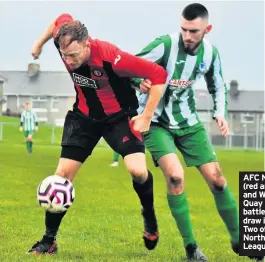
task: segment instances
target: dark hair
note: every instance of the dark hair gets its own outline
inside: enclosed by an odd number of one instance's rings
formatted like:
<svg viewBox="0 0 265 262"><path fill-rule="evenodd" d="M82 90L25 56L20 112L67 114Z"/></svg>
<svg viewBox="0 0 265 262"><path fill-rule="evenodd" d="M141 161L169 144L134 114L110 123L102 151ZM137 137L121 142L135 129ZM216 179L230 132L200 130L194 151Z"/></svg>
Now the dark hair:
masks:
<svg viewBox="0 0 265 262"><path fill-rule="evenodd" d="M185 7L183 11L182 12L182 16L187 20L193 20L199 17L201 18L205 18L207 19L209 15L207 10L206 7L201 4L197 3L193 3Z"/></svg>
<svg viewBox="0 0 265 262"><path fill-rule="evenodd" d="M78 42L87 40L88 38L88 31L86 27L79 21L75 21L67 23L63 25L62 25L57 34L55 39L55 43L59 46L65 48L70 45L73 41L78 41ZM65 37L66 36L70 36L70 37L66 42Z"/></svg>

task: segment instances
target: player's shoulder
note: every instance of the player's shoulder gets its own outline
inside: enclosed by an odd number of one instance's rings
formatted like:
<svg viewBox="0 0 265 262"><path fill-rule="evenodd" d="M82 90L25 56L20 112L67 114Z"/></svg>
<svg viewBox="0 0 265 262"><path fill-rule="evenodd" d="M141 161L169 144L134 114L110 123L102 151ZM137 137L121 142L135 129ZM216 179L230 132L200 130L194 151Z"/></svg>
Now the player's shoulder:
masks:
<svg viewBox="0 0 265 262"><path fill-rule="evenodd" d="M105 50L109 51L109 50L113 51L111 50L119 50L119 48L115 45L107 41L102 40L98 39L94 39L92 40L97 47L99 51Z"/></svg>
<svg viewBox="0 0 265 262"><path fill-rule="evenodd" d="M207 50L211 50L214 56L216 56L218 53L218 49L215 45L211 44L209 40L205 38L203 40L204 49Z"/></svg>
<svg viewBox="0 0 265 262"><path fill-rule="evenodd" d="M178 41L179 39L179 33L175 32L174 33L161 35L157 37L156 37L154 41L156 41L166 44L167 42Z"/></svg>
<svg viewBox="0 0 265 262"><path fill-rule="evenodd" d="M114 56L116 56L119 51L122 51L114 44L110 43L110 42L98 39L93 39L92 41L93 43L96 47L98 52L103 60L112 60Z"/></svg>
<svg viewBox="0 0 265 262"><path fill-rule="evenodd" d="M178 41L179 41L179 40L181 36L180 32L172 32L172 33L165 35L171 39Z"/></svg>
<svg viewBox="0 0 265 262"><path fill-rule="evenodd" d="M174 33L166 34L162 35L156 38L157 40L155 41L159 41L159 42L164 44L165 48L171 49L171 46L175 46L177 47L179 43L180 35L180 33L178 32L172 32Z"/></svg>

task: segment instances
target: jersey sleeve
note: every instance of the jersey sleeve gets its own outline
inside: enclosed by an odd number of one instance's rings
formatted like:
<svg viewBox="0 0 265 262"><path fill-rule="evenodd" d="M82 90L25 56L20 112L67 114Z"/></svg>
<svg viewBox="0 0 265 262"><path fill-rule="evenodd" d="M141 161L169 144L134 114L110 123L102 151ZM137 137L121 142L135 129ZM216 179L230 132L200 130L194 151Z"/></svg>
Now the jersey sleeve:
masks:
<svg viewBox="0 0 265 262"><path fill-rule="evenodd" d="M36 112L33 111L33 118L36 126L38 126L38 120Z"/></svg>
<svg viewBox="0 0 265 262"><path fill-rule="evenodd" d="M165 51L165 47L163 38L161 37L159 37L157 38L146 46L142 51L137 54L136 55L143 58L161 65L163 65L163 59Z"/></svg>
<svg viewBox="0 0 265 262"><path fill-rule="evenodd" d="M214 106L213 117L222 116L226 118L227 118L227 87L223 77L222 68L220 57L218 50L215 47L213 55L213 61L211 65L210 70L206 73L205 78L207 85L208 90L211 95L212 95L213 99Z"/></svg>
<svg viewBox="0 0 265 262"><path fill-rule="evenodd" d="M165 58L164 60L165 52L165 46L164 41L165 41L164 37L160 36L162 37L158 37L146 46L143 50L136 54L136 56L140 57L153 62L162 66L166 69L166 65L164 64ZM131 78L131 82L135 87L139 87L139 86L143 79L141 78Z"/></svg>
<svg viewBox="0 0 265 262"><path fill-rule="evenodd" d="M63 14L58 17L57 18L55 21L55 27L53 31L53 38L55 38L57 33L62 25L66 23L68 23L74 21L72 16L69 14Z"/></svg>
<svg viewBox="0 0 265 262"><path fill-rule="evenodd" d="M165 84L167 76L167 72L160 66L152 62L120 50L120 49L115 46L111 44L106 42L103 55L103 60L107 60L111 63L113 71L118 75L122 77L127 77L146 78L150 79L153 85Z"/></svg>

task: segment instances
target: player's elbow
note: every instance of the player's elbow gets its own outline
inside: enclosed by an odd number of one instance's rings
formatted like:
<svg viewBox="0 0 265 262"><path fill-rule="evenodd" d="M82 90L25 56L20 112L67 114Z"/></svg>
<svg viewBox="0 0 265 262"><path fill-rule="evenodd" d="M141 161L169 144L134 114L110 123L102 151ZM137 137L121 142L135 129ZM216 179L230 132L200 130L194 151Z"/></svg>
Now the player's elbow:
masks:
<svg viewBox="0 0 265 262"><path fill-rule="evenodd" d="M66 21L73 21L73 18L71 14L67 13L64 13L60 15L56 18L55 22L56 20L56 22L61 21L59 22Z"/></svg>
<svg viewBox="0 0 265 262"><path fill-rule="evenodd" d="M158 66L156 70L154 70L154 73L152 77L150 77L150 79L152 83L152 85L162 85L166 83L167 78L168 74L166 70L162 67L157 65Z"/></svg>

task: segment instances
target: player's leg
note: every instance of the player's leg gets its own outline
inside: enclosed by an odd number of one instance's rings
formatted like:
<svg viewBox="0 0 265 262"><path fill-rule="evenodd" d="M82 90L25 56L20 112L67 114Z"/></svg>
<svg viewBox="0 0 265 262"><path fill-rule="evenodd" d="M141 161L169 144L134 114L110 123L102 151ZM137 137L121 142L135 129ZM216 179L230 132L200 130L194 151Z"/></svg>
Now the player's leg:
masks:
<svg viewBox="0 0 265 262"><path fill-rule="evenodd" d="M198 169L206 181L214 197L216 206L218 212L225 224L230 234L231 239L232 243L239 243L239 220L237 206L236 201L233 195L228 186L225 178L222 174L218 162L209 162L199 166Z"/></svg>
<svg viewBox="0 0 265 262"><path fill-rule="evenodd" d="M157 221L155 213L154 204L153 179L152 172L147 169L146 162L145 153L139 153L140 150L135 149L139 152L131 152L127 151L127 155L124 156L124 163L128 171L131 175L133 180L133 187L139 198L140 202L142 206L142 214L144 221L144 233L143 238L147 249L151 250L155 248L158 241L159 235Z"/></svg>
<svg viewBox="0 0 265 262"><path fill-rule="evenodd" d="M128 171L132 177L133 187L139 198L140 202L142 206L142 214L144 221L144 234L143 238L146 246L149 250L154 249L158 240L158 229L156 217L154 209L153 184L153 178L151 172L147 170L146 164L145 153L144 155L145 150L144 146L143 139L140 133L136 133L130 128L133 128L129 125L129 121L126 117L114 125L105 132L104 137L110 146L124 158L124 162L126 167Z"/></svg>
<svg viewBox="0 0 265 262"><path fill-rule="evenodd" d="M119 165L118 158L119 160L119 153L118 153L114 151L113 152L113 161L111 165L109 166L116 167Z"/></svg>
<svg viewBox="0 0 265 262"><path fill-rule="evenodd" d="M222 173L219 164L216 162L209 162L198 167L198 169L202 175L205 179L214 197L215 203L219 214L227 228L231 238L231 243L232 249L235 253L239 254L239 218L237 206L236 201L227 183L225 178ZM250 257L251 259L255 259L258 261L262 261L264 257L258 256L260 257Z"/></svg>
<svg viewBox="0 0 265 262"><path fill-rule="evenodd" d="M231 242L233 251L238 254L239 250L239 217L237 205L236 201L233 194L230 189L218 163L216 156L205 129L203 127L195 128L195 134L194 138L200 146L200 148L193 147L193 154L197 154L197 162L191 164L196 166L204 178L208 185L214 197L216 207L221 218L226 226L231 238ZM264 257L250 257L258 260ZM200 155L200 159L198 159L198 155Z"/></svg>
<svg viewBox="0 0 265 262"><path fill-rule="evenodd" d="M78 171L82 164L86 159L92 152L95 146L99 140L101 136L101 130L99 126L90 121L85 121L76 115L72 112L68 112L65 122L62 140L62 148L61 155L55 174L66 178L73 181ZM45 233L41 241L38 241L29 251L29 253L40 255L43 254L52 254L57 253L57 248L56 237L62 220L66 213L66 212L55 214L57 213L45 212L45 224L46 228Z"/></svg>
<svg viewBox="0 0 265 262"><path fill-rule="evenodd" d="M28 139L29 131L25 131L22 133L24 133L26 148L28 153L30 153L30 148Z"/></svg>
<svg viewBox="0 0 265 262"><path fill-rule="evenodd" d="M225 178L222 174L219 165L218 165L216 156L205 129L200 123L193 126L182 132L177 140L179 150L182 152L185 161L187 166L196 166L206 181L209 186L212 193L214 197L217 209L229 232L233 243L238 243L239 239L239 223L238 212L236 203L235 199L228 186Z"/></svg>
<svg viewBox="0 0 265 262"><path fill-rule="evenodd" d="M145 139L145 145L152 155L154 161L156 166L159 165L164 175L167 185L167 198L169 207L172 215L175 220L180 233L183 239L183 243L186 250L187 256L190 259L197 259L200 261L206 261L205 257L197 246L195 238L192 231L192 226L189 209L189 206L186 194L184 190L184 170L176 154L176 148L174 138L174 133L153 122L149 131L144 135Z"/></svg>
<svg viewBox="0 0 265 262"><path fill-rule="evenodd" d="M28 253L33 254L39 255L44 254L56 254L58 250L56 239L60 224L61 224L62 220L66 213L66 211L61 213L53 213L46 211L45 214L45 232L41 240L34 244ZM83 163L75 160L64 158L60 158L55 174L66 178L73 181L78 171L82 164ZM73 152L80 149L74 147L70 147L66 150L70 150ZM66 153L65 152L64 147L62 150L62 154Z"/></svg>
<svg viewBox="0 0 265 262"><path fill-rule="evenodd" d="M185 134L178 140L186 162L187 166L196 166L206 181L209 186L212 193L214 197L217 209L224 222L226 225L231 236L232 242L239 242L239 221L237 207L235 199L228 186L225 177L222 175L216 156L205 129L200 123L190 128L189 134Z"/></svg>
<svg viewBox="0 0 265 262"><path fill-rule="evenodd" d="M28 152L31 153L32 153L33 148L33 144L32 140L34 133L34 132L35 131L31 130L29 131L28 132L27 140L28 144Z"/></svg>

